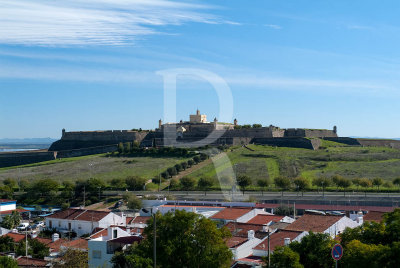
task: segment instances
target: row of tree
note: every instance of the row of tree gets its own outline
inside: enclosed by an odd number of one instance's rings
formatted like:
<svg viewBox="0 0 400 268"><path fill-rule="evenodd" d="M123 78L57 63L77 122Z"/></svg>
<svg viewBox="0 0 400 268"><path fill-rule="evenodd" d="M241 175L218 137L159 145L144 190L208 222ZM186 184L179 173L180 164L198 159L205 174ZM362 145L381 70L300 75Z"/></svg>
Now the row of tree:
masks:
<svg viewBox="0 0 400 268"><path fill-rule="evenodd" d="M142 147L140 147L140 143L136 141L133 142L119 143L117 149L119 155L143 155L156 156L161 156L166 157L164 156L186 157L191 155L194 154L194 153L186 148L172 147L158 147L160 148L152 147L148 148Z"/></svg>
<svg viewBox="0 0 400 268"><path fill-rule="evenodd" d="M385 214L382 223L370 222L366 222L362 225L353 229L347 228L340 236L341 244L345 250L342 258L339 262L340 267L400 267L400 209L397 209L393 212ZM279 268L324 267L334 267L334 262L331 256L332 246L338 242L334 240L327 234L311 233L298 242L293 242L286 246L277 248L271 256L271 266L275 268Z"/></svg>
<svg viewBox="0 0 400 268"><path fill-rule="evenodd" d="M207 159L208 159L208 155L202 153L202 154L194 156L191 160L190 158L189 160L184 162L178 163L172 167L170 167L159 175L165 179L169 179L183 171Z"/></svg>

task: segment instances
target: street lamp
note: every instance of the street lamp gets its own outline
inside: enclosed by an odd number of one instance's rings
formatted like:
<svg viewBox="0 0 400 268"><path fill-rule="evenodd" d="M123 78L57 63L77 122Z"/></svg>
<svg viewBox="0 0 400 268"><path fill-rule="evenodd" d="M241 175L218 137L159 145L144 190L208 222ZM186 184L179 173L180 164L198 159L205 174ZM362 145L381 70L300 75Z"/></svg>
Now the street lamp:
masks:
<svg viewBox="0 0 400 268"><path fill-rule="evenodd" d="M142 211L146 213L151 213L151 214L153 218L153 224L154 228L153 233L154 231L153 236L153 267L156 268L156 215L153 210L153 207L146 209L147 208L142 208ZM151 210L149 211L148 209L149 209ZM154 210L156 210L155 208Z"/></svg>

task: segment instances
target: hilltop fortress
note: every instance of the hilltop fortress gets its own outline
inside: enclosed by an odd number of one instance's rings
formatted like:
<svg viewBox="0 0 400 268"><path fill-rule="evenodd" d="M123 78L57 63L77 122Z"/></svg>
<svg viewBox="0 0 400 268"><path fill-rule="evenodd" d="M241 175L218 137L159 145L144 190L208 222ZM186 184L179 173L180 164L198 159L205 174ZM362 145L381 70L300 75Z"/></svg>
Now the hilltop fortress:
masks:
<svg viewBox="0 0 400 268"><path fill-rule="evenodd" d="M396 140L368 139L360 139L344 137L338 137L336 125L332 130L322 129L315 129L293 128L283 129L272 125L265 127L258 124L250 125L239 125L236 119L231 123L219 122L216 117L212 122L207 121L207 116L198 110L194 114L189 116L189 121L182 121L175 123L163 123L160 119L156 130L117 130L95 131L84 131L68 132L63 129L61 139L53 143L48 150L0 153L0 167L14 166L64 158L112 152L116 151L120 142L137 142L143 147L177 146L182 147L196 147L208 145L214 146L225 145L244 145L252 143L281 147L305 148L315 150L320 149L322 139L354 146L383 146L400 149L400 141Z"/></svg>
<svg viewBox="0 0 400 268"><path fill-rule="evenodd" d="M160 118L157 129L149 131L135 130L119 130L97 131L73 132L66 132L63 128L62 135L60 140L52 144L49 151L57 151L77 149L117 144L120 142L139 142L143 147L160 146L164 146L170 144L186 147L194 146L191 144L195 142L201 145L234 145L254 143L274 145L278 146L297 147L315 149L318 147L318 139L313 140L312 138L338 138L336 125L333 130L319 129L293 129L295 128L283 129L272 125L265 127L257 124L251 125L239 125L236 119L231 123L219 122L216 117L212 122L207 121L207 115L201 114L198 109L195 114L189 116L189 121L180 120L180 122L174 123L163 123ZM208 138L211 133L217 134L218 138L214 139Z"/></svg>

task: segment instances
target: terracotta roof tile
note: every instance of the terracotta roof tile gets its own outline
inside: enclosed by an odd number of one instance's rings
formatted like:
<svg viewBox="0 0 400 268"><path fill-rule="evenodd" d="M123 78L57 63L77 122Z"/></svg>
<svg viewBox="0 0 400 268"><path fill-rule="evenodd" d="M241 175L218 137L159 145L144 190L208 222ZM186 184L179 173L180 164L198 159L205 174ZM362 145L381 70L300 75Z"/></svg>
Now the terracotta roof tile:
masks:
<svg viewBox="0 0 400 268"><path fill-rule="evenodd" d="M43 259L38 259L26 257L20 257L16 259L17 262L19 267L47 267L48 261L42 260Z"/></svg>
<svg viewBox="0 0 400 268"><path fill-rule="evenodd" d="M126 217L126 223L127 225L131 223L130 222L135 218L133 217Z"/></svg>
<svg viewBox="0 0 400 268"><path fill-rule="evenodd" d="M16 209L14 210L0 211L0 215L7 215L12 214L13 211L16 211L20 213L27 212L30 210L20 209Z"/></svg>
<svg viewBox="0 0 400 268"><path fill-rule="evenodd" d="M230 231L233 236L246 237L248 237L248 231L252 230L255 231L262 231L264 227L263 225L254 224L244 223L240 223L230 222L225 225L225 227Z"/></svg>
<svg viewBox="0 0 400 268"><path fill-rule="evenodd" d="M252 210L252 208L226 208L212 216L211 219L220 219L231 220L235 220L240 217L244 215Z"/></svg>
<svg viewBox="0 0 400 268"><path fill-rule="evenodd" d="M111 212L101 211L92 210L76 209L69 209L61 211L60 211L53 214L47 217L47 218L66 219L74 220L89 221L99 221L108 215Z"/></svg>
<svg viewBox="0 0 400 268"><path fill-rule="evenodd" d="M283 246L284 244L284 239L289 237L291 241L301 234L303 232L293 231L289 231L283 230L278 232L271 234L270 239L270 250L272 251L278 246ZM266 238L263 242L257 245L254 249L268 251L268 239Z"/></svg>
<svg viewBox="0 0 400 268"><path fill-rule="evenodd" d="M278 222L284 218L284 216L274 215L265 215L259 214L248 221L247 223L256 224L267 224L271 222L271 221L276 222Z"/></svg>
<svg viewBox="0 0 400 268"><path fill-rule="evenodd" d="M342 218L344 217L342 216L329 216L317 215L305 214L294 222L285 228L285 230L292 231L304 231L323 232Z"/></svg>
<svg viewBox="0 0 400 268"><path fill-rule="evenodd" d="M235 248L239 246L249 240L248 239L246 236L246 238L242 237L233 236L231 237L230 238L226 240L226 244L228 247L229 248Z"/></svg>
<svg viewBox="0 0 400 268"><path fill-rule="evenodd" d="M148 220L152 219L151 218L150 216L138 216L130 223L142 224L146 224Z"/></svg>
<svg viewBox="0 0 400 268"><path fill-rule="evenodd" d="M88 240L80 238L75 240L69 241L67 242L62 245L63 247L77 249L82 249L87 250L88 248Z"/></svg>
<svg viewBox="0 0 400 268"><path fill-rule="evenodd" d="M98 238L100 237L107 236L108 232L107 228L99 228L101 229L91 235L89 238L92 239ZM98 229L97 227L96 229Z"/></svg>
<svg viewBox="0 0 400 268"><path fill-rule="evenodd" d="M7 233L5 236L11 237L15 242L20 242L20 241L25 239L25 235L23 234L14 233L10 232L11 233Z"/></svg>
<svg viewBox="0 0 400 268"><path fill-rule="evenodd" d="M384 212L374 211L369 211L363 218L364 221L373 221L379 223L383 220L383 215L385 214Z"/></svg>

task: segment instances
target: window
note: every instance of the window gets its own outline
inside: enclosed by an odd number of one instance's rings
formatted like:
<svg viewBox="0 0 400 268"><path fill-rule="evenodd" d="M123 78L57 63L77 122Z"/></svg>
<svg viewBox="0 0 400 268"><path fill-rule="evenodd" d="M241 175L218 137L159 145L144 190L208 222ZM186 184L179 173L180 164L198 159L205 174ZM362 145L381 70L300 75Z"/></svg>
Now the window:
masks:
<svg viewBox="0 0 400 268"><path fill-rule="evenodd" d="M115 228L115 230L113 230L113 239L117 238L118 234L117 236L118 232Z"/></svg>
<svg viewBox="0 0 400 268"><path fill-rule="evenodd" d="M49 228L52 228L52 221L50 219L49 224Z"/></svg>
<svg viewBox="0 0 400 268"><path fill-rule="evenodd" d="M58 227L61 227L61 221L58 222Z"/></svg>
<svg viewBox="0 0 400 268"><path fill-rule="evenodd" d="M68 230L71 230L71 223L68 223Z"/></svg>
<svg viewBox="0 0 400 268"><path fill-rule="evenodd" d="M101 251L97 250L93 250L92 253L92 257L95 259L101 259Z"/></svg>

